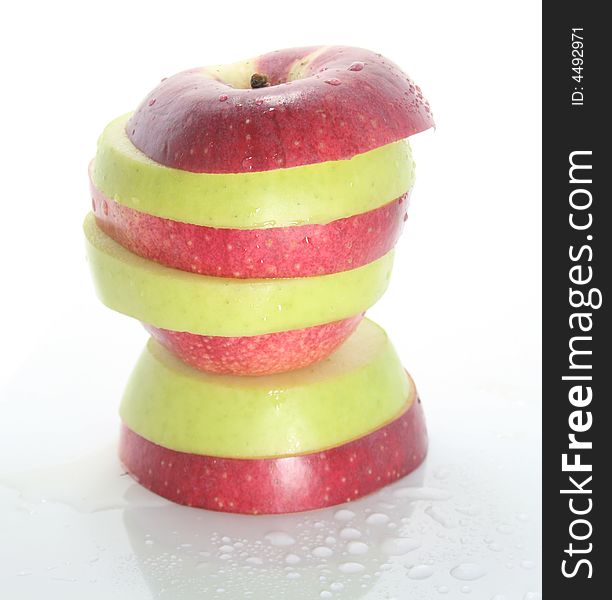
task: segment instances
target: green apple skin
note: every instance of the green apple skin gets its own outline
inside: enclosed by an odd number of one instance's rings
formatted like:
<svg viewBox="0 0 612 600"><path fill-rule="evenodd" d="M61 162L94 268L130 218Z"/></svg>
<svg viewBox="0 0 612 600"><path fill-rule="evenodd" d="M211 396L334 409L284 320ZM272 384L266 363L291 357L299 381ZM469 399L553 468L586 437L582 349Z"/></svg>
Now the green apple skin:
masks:
<svg viewBox="0 0 612 600"><path fill-rule="evenodd" d="M385 332L366 318L348 340L325 360L309 367L291 372L259 377L241 377L203 373L187 366L153 340L149 341L128 383L120 410L121 419L127 427L149 441L176 451L215 456L245 458L280 456L311 452L339 445L364 435L392 420L413 403L416 396L414 384L404 370Z"/></svg>
<svg viewBox="0 0 612 600"><path fill-rule="evenodd" d="M206 276L169 268L131 253L101 231L90 212L84 223L88 259L99 298L109 308L159 328L212 336L250 336L304 328L340 320L362 313L381 297L388 285L392 269L393 251L368 264L353 270L313 277L280 279L237 279Z"/></svg>
<svg viewBox="0 0 612 600"><path fill-rule="evenodd" d="M126 135L125 130L128 114L110 123L99 138L97 154L91 170L92 182L103 194L119 203L142 212L185 223L223 228L248 229L327 223L377 208L402 196L412 187L414 180L414 164L407 140L401 140L355 156L348 160L330 161L304 166L266 171L223 174L197 173L166 167L153 161L135 147Z"/></svg>

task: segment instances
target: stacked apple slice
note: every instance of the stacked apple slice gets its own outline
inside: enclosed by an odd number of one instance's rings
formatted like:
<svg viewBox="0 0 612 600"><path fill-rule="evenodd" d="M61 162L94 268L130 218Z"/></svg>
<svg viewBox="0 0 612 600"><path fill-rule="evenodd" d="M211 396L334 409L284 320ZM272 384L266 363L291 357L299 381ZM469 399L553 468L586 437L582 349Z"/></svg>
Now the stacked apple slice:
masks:
<svg viewBox="0 0 612 600"><path fill-rule="evenodd" d="M162 81L133 114L113 121L102 134L90 171L93 211L85 223L89 259L98 294L107 306L141 320L153 336L134 372L123 399L121 457L129 471L147 488L178 502L212 509L254 513L305 510L349 500L370 492L416 468L425 454L426 436L417 394L383 331L362 315L384 293L390 277L394 246L404 222L415 171L406 137L434 125L429 108L419 89L397 67L379 55L355 48L322 47L285 50L235 64L187 71Z"/></svg>

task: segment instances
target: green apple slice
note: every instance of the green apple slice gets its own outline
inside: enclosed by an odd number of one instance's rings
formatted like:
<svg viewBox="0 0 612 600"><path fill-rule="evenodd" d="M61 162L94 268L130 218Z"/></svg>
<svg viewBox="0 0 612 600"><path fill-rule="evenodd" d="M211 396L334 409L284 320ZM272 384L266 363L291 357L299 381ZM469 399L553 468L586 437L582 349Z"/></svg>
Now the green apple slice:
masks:
<svg viewBox="0 0 612 600"><path fill-rule="evenodd" d="M356 156L349 160L331 161L305 166L267 171L224 174L195 173L166 167L147 157L132 144L125 131L128 114L109 123L99 139L97 153L92 171L92 183L108 197L131 208L160 217L205 226L245 229L290 226L310 223L323 224L377 208L403 195L413 186L414 166L408 141L402 140Z"/></svg>
<svg viewBox="0 0 612 600"><path fill-rule="evenodd" d="M413 403L416 394L414 384L403 369L386 333L370 320L364 320L352 336L327 359L310 367L287 373L260 377L242 377L208 374L187 366L151 339L145 348L127 386L120 410L121 418L128 427L149 441L177 451L225 457L259 458L311 452L339 445L365 434L392 420Z"/></svg>
<svg viewBox="0 0 612 600"><path fill-rule="evenodd" d="M88 257L97 293L102 302L110 308L160 328L214 336L239 336L256 335L303 328L339 320L361 313L372 305L382 296L390 279L393 257L393 250L376 261L355 269L327 275L299 278L275 279L237 279L206 276L169 268L131 253L100 230L93 215L89 213L84 224Z"/></svg>

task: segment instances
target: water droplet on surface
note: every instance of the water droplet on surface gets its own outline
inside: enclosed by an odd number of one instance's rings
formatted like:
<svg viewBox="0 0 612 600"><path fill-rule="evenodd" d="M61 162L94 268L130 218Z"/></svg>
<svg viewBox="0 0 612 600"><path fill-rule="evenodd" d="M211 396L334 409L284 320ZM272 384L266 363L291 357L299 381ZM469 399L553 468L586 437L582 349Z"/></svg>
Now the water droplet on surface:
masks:
<svg viewBox="0 0 612 600"><path fill-rule="evenodd" d="M479 565L475 563L462 563L450 570L451 575L457 579L464 581L473 581L483 577L486 573L484 569Z"/></svg>
<svg viewBox="0 0 612 600"><path fill-rule="evenodd" d="M325 83L333 86L337 86L341 85L341 81L339 79L335 78L330 78L323 81L325 82Z"/></svg>
<svg viewBox="0 0 612 600"><path fill-rule="evenodd" d="M438 592L442 594L445 594L449 592L449 590L448 586L446 586L442 585L444 586L439 586L437 589Z"/></svg>
<svg viewBox="0 0 612 600"><path fill-rule="evenodd" d="M356 516L354 512L350 510L346 509L340 509L334 514L334 518L339 521L344 522L350 521L352 519ZM308 240L308 238L305 239Z"/></svg>
<svg viewBox="0 0 612 600"><path fill-rule="evenodd" d="M506 596L502 594L496 594L490 599L493 600L507 600L507 596Z"/></svg>
<svg viewBox="0 0 612 600"><path fill-rule="evenodd" d="M325 590L320 593L320 597L326 599L332 598L333 596L333 595L330 591L326 590Z"/></svg>
<svg viewBox="0 0 612 600"><path fill-rule="evenodd" d="M286 563L292 565L301 562L301 558L297 555L291 553L286 555L285 560Z"/></svg>
<svg viewBox="0 0 612 600"><path fill-rule="evenodd" d="M498 533L507 534L505 535L511 534L514 532L514 528L510 525L506 524L500 524L497 528Z"/></svg>
<svg viewBox="0 0 612 600"><path fill-rule="evenodd" d="M263 560L259 557L250 557L246 559L246 562L252 564L259 565L263 564Z"/></svg>
<svg viewBox="0 0 612 600"><path fill-rule="evenodd" d="M274 546L289 546L295 544L296 540L292 536L285 532L278 531L268 533L264 536L267 541Z"/></svg>
<svg viewBox="0 0 612 600"><path fill-rule="evenodd" d="M347 562L340 564L338 568L341 572L346 573L357 573L363 571L365 568L363 564L355 562Z"/></svg>
<svg viewBox="0 0 612 600"><path fill-rule="evenodd" d="M542 596L540 593L534 592L527 592L524 597L523 600L541 600Z"/></svg>
<svg viewBox="0 0 612 600"><path fill-rule="evenodd" d="M465 594L469 593L472 591L470 587L466 585L461 587L461 592Z"/></svg>
<svg viewBox="0 0 612 600"><path fill-rule="evenodd" d="M536 565L535 564L533 561L527 560L523 560L522 562L521 560L520 566L525 569L528 570L534 569Z"/></svg>
<svg viewBox="0 0 612 600"><path fill-rule="evenodd" d="M422 580L430 577L434 574L434 570L430 566L424 565L414 565L408 569L407 576L411 579L418 580Z"/></svg>
<svg viewBox="0 0 612 600"><path fill-rule="evenodd" d="M325 558L329 557L333 555L333 550L325 546L319 546L315 548L312 551L313 556L317 557L318 558Z"/></svg>
<svg viewBox="0 0 612 600"><path fill-rule="evenodd" d="M354 555L362 555L367 553L369 549L368 545L362 542L356 541L351 541L347 546L347 550L349 554Z"/></svg>
<svg viewBox="0 0 612 600"><path fill-rule="evenodd" d="M286 577L293 580L298 579L301 577L300 573L299 573L295 571L292 571L287 573Z"/></svg>
<svg viewBox="0 0 612 600"><path fill-rule="evenodd" d="M366 523L370 525L375 525L384 524L388 523L390 519L386 514L382 513L373 513L366 518Z"/></svg>
<svg viewBox="0 0 612 600"><path fill-rule="evenodd" d="M358 530L351 527L345 527L340 531L339 535L341 539L348 540L352 540L360 538L363 534Z"/></svg>
<svg viewBox="0 0 612 600"><path fill-rule="evenodd" d="M344 588L344 584L343 584L340 582L332 582L330 585L330 589L334 591L340 591Z"/></svg>
<svg viewBox="0 0 612 600"><path fill-rule="evenodd" d="M411 538L388 538L382 542L381 547L382 551L391 556L399 556L407 553L419 547L421 543Z"/></svg>
<svg viewBox="0 0 612 600"><path fill-rule="evenodd" d="M445 490L437 488L425 487L406 487L404 488L396 489L393 493L394 497L412 500L447 500L451 498L452 494Z"/></svg>
<svg viewBox="0 0 612 600"><path fill-rule="evenodd" d="M332 536L327 536L324 541L325 541L326 544L331 545L335 544L337 539Z"/></svg>
<svg viewBox="0 0 612 600"><path fill-rule="evenodd" d="M363 62L357 61L355 62L354 62L349 66L348 70L351 71L357 72L363 70L364 66L365 66Z"/></svg>
<svg viewBox="0 0 612 600"><path fill-rule="evenodd" d="M226 94L223 94L219 95L218 99L220 102L224 102L228 100L228 96Z"/></svg>

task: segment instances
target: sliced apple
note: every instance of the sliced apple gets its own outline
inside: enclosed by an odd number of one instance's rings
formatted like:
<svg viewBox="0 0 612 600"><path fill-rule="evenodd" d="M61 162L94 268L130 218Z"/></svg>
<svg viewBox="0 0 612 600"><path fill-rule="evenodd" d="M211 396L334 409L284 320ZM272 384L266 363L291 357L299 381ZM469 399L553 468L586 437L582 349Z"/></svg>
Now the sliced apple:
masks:
<svg viewBox="0 0 612 600"><path fill-rule="evenodd" d="M99 139L96 157L91 170L92 183L107 197L138 211L186 223L222 228L248 229L326 223L378 208L402 196L413 186L414 166L408 142L403 140L354 156L351 160L333 161L287 169L278 168L272 171L225 174L195 173L166 167L150 159L136 148L128 138L125 131L127 115L110 122Z"/></svg>
<svg viewBox="0 0 612 600"><path fill-rule="evenodd" d="M301 277L333 273L356 268L376 260L392 249L401 233L407 210L407 194L379 208L323 225L318 224L258 229L232 229L201 226L167 219L141 212L108 198L92 185L92 204L97 223L104 232L130 251L170 267L201 274L223 277L246 278L280 278Z"/></svg>
<svg viewBox="0 0 612 600"><path fill-rule="evenodd" d="M255 514L285 513L316 509L354 500L370 493L404 476L418 467L424 459L427 449L427 434L420 399L407 405L406 410L392 421L365 435L342 445L312 453L265 459L242 459L224 458L175 451L149 441L123 424L120 442L120 457L128 472L143 486L172 501L194 507L227 512Z"/></svg>
<svg viewBox="0 0 612 600"><path fill-rule="evenodd" d="M344 160L428 129L434 124L430 108L421 91L400 68L379 54L363 49L337 46L282 50L238 63L188 70L163 80L144 100L128 123L127 132L134 145L160 164L188 171L214 173L237 173L247 171L264 171L330 161Z"/></svg>
<svg viewBox="0 0 612 600"><path fill-rule="evenodd" d="M395 418L415 396L414 384L407 376L385 332L371 321L364 320L346 342L326 359L305 369L263 377L239 377L204 373L187 366L154 341L149 341L127 385L120 412L123 421L132 430L149 440L173 450L227 457L264 457L309 452L345 443Z"/></svg>
<svg viewBox="0 0 612 600"><path fill-rule="evenodd" d="M213 373L247 376L257 376L285 372L303 368L320 361L329 356L355 329L364 315L358 315L350 318L312 327L255 336L226 337L220 336L204 336L183 332L178 332L160 329L144 323L145 327L158 342L183 362L197 369Z"/></svg>
<svg viewBox="0 0 612 600"><path fill-rule="evenodd" d="M390 277L393 257L393 251L388 253L378 260L356 269L322 276L286 279L231 279L194 274L166 267L133 254L102 232L95 222L95 217L90 212L84 224L89 262L97 292L103 303L113 309L159 328L215 336L241 336L256 335L304 328L340 320L362 313L384 293Z"/></svg>

